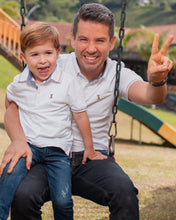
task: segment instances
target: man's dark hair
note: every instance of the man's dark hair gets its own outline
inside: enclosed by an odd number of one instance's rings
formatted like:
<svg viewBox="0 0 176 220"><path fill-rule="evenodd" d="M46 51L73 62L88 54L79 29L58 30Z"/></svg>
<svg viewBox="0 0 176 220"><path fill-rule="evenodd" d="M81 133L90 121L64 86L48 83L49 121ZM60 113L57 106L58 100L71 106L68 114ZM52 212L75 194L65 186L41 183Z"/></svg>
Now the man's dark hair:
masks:
<svg viewBox="0 0 176 220"><path fill-rule="evenodd" d="M87 4L84 4L79 10L75 17L73 25L73 29L72 31L75 39L76 35L78 26L78 22L81 20L86 21L91 21L107 25L108 27L109 25L109 32L110 40L114 35L114 16L113 14L108 8L101 4L95 3L91 3Z"/></svg>

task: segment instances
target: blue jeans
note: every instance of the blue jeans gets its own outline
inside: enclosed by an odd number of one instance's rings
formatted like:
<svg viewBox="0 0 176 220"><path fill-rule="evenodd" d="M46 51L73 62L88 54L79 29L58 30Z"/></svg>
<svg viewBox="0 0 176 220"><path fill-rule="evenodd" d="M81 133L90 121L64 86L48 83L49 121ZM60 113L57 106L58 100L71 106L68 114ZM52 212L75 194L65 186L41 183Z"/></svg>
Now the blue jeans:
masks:
<svg viewBox="0 0 176 220"><path fill-rule="evenodd" d="M72 191L73 195L77 195L90 200L104 206L109 206L111 220L139 220L139 211L137 195L138 191L137 190L128 176L120 167L112 158L108 157L108 160L91 161L87 161L85 165L81 164L83 152L73 153L72 164ZM41 164L32 168L31 170L25 178L21 183L17 191L15 198L13 202L11 216L12 214L12 220L41 220L41 213L40 208L45 202L50 200L50 197L48 183L46 173L42 165ZM30 187L30 192L26 189ZM25 198L25 204L23 203Z"/></svg>
<svg viewBox="0 0 176 220"><path fill-rule="evenodd" d="M54 216L55 220L73 220L73 204L71 190L71 171L70 158L60 148L52 147L39 148L29 144L31 148L33 154L32 167L36 164L40 163L44 165L45 171L47 176L50 194L51 199L54 211ZM26 160L22 157L15 167L15 168L11 174L7 174L8 165L2 175L0 179L0 220L6 220L9 214L9 210L16 191L20 183L25 176L28 172L26 169ZM26 189L30 193L31 187L34 187L28 185ZM40 172L35 174L40 178L41 175ZM25 201L23 201L23 205L26 205ZM40 181L38 183L42 185Z"/></svg>

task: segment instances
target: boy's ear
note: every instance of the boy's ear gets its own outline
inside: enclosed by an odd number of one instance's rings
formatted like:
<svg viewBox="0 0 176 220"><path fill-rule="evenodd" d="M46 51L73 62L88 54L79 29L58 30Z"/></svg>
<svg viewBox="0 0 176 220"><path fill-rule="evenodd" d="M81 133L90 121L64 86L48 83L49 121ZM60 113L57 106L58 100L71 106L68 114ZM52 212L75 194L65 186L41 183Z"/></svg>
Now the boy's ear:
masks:
<svg viewBox="0 0 176 220"><path fill-rule="evenodd" d="M59 58L59 56L61 48L60 47L57 51L57 58Z"/></svg>
<svg viewBox="0 0 176 220"><path fill-rule="evenodd" d="M26 61L25 56L23 52L20 53L22 59L25 64L27 64Z"/></svg>

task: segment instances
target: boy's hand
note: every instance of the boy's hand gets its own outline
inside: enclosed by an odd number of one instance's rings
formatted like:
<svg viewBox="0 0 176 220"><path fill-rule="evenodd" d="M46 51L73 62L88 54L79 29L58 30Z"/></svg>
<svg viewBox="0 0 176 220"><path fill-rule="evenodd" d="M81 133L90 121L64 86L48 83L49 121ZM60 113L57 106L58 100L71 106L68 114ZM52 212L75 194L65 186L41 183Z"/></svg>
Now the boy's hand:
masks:
<svg viewBox="0 0 176 220"><path fill-rule="evenodd" d="M14 170L13 169L17 163L20 158L22 157L26 157L26 167L29 171L32 161L32 153L30 148L28 144L23 142L17 141L13 142L12 142L7 149L3 158L2 162L0 166L0 177L2 174L4 169L9 162L10 162L10 164L7 172L10 173Z"/></svg>
<svg viewBox="0 0 176 220"><path fill-rule="evenodd" d="M83 157L82 164L85 164L87 160L87 159L94 160L102 160L107 159L107 156L102 154L101 152L97 151L96 151L93 149L94 150L90 151L85 150L84 153Z"/></svg>

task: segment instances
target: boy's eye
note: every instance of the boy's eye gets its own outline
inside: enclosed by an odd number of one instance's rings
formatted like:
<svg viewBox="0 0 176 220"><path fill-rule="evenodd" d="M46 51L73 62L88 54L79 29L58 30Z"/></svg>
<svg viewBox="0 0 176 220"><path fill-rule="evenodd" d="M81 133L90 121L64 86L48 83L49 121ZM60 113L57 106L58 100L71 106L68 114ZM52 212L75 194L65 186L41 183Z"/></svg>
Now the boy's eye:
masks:
<svg viewBox="0 0 176 220"><path fill-rule="evenodd" d="M31 55L33 56L37 56L39 54L35 53L33 54Z"/></svg>
<svg viewBox="0 0 176 220"><path fill-rule="evenodd" d="M47 51L46 54L52 54L52 52L51 51Z"/></svg>

